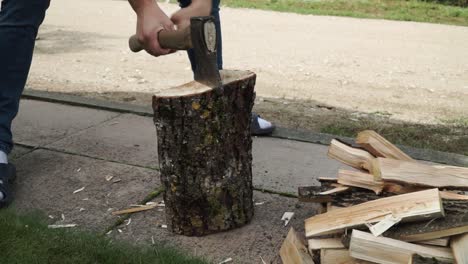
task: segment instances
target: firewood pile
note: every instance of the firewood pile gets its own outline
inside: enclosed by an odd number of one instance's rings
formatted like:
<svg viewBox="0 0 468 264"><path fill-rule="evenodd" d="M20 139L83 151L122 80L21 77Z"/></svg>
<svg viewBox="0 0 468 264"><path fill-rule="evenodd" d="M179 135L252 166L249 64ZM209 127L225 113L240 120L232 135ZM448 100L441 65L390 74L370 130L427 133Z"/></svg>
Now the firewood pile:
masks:
<svg viewBox="0 0 468 264"><path fill-rule="evenodd" d="M433 164L414 160L380 135L373 131L363 131L356 137L356 144L360 147L353 147L336 140L332 141L328 152L328 156L354 168L356 170L339 170L337 178L320 178L321 186L305 186L298 189L299 201L319 203L322 209L320 213L305 220L305 235L299 234L294 229L290 230L280 250L280 255L284 264L318 263L327 264L379 263L388 264L435 263L447 263L468 264L468 197L464 191L468 190L468 168Z"/></svg>

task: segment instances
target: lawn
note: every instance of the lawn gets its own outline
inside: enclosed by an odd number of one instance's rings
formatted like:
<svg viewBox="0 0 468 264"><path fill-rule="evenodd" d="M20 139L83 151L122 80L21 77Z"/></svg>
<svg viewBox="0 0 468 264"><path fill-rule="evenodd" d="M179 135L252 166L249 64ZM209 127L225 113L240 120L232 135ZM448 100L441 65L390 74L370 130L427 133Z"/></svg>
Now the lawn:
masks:
<svg viewBox="0 0 468 264"><path fill-rule="evenodd" d="M97 264L106 263L112 264L125 263L157 263L172 264L187 263L202 264L207 263L202 260L185 255L177 250L159 246L138 246L122 243L112 242L106 237L74 230L54 229L48 229L43 217L38 214L18 215L11 209L2 209L0 212L0 263L11 264L22 263L26 264L35 263L58 263L62 264L71 263L78 263L82 264L89 263Z"/></svg>
<svg viewBox="0 0 468 264"><path fill-rule="evenodd" d="M362 18L371 18L410 21L424 22L448 24L468 26L468 8L459 7L434 3L415 0L313 0L222 0L220 4L231 7L254 8L284 12L290 12L304 14L346 16Z"/></svg>

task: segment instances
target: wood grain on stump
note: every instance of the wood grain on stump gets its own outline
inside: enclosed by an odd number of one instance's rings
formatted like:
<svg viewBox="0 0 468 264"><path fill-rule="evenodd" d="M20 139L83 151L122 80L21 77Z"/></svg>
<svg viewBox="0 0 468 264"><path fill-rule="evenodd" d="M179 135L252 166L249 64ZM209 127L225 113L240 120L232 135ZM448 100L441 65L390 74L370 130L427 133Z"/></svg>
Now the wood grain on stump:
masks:
<svg viewBox="0 0 468 264"><path fill-rule="evenodd" d="M197 82L193 82L161 92L153 97L154 119L158 137L158 150L161 181L165 189L164 198L166 206L166 217L168 226L172 232L189 236L199 236L232 229L249 223L254 214L252 176L252 142L250 134L251 112L255 97L254 89L256 78L254 73L243 71L221 71L223 86L219 89L213 89Z"/></svg>

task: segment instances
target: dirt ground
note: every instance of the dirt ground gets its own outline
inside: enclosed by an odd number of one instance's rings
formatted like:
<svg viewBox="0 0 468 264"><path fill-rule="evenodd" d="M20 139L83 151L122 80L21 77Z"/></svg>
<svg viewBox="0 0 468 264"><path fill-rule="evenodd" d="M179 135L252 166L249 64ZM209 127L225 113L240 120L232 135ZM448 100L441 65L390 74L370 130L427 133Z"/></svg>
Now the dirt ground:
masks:
<svg viewBox="0 0 468 264"><path fill-rule="evenodd" d="M468 40L468 27L462 27L419 23L303 15L255 10L222 8L225 68L236 69L248 69L258 73L257 89L258 97L285 103L271 104L271 108L263 111L280 113L286 110L295 112L298 117L305 111L294 106L313 100L316 104L342 108L348 111L372 114L382 114L395 119L423 123L437 123L466 118L468 113L468 50L465 45ZM190 81L192 76L186 55L182 52L159 58L154 58L143 53L133 54L127 49L127 37L135 32L135 16L126 1L98 0L86 0L76 1L54 0L40 33L28 86L35 89L82 94L134 101L142 95L146 96L167 88ZM169 14L178 8L172 4L161 4Z"/></svg>

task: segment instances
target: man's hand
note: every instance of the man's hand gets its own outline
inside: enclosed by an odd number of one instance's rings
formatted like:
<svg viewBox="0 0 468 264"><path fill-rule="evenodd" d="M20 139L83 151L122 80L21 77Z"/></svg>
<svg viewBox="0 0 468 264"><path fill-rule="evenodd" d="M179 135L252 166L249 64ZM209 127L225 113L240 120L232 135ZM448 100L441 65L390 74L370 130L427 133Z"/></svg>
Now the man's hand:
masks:
<svg viewBox="0 0 468 264"><path fill-rule="evenodd" d="M191 17L202 16L209 16L211 12L212 6L212 0L192 0L192 3L187 7L181 9L172 15L171 19L174 24L177 25L178 30L183 29L189 26Z"/></svg>
<svg viewBox="0 0 468 264"><path fill-rule="evenodd" d="M174 24L160 8L154 0L128 0L137 15L137 34L138 39L148 53L154 56L158 56L168 54L172 50L164 49L160 46L158 39L158 33L162 30L174 30Z"/></svg>

